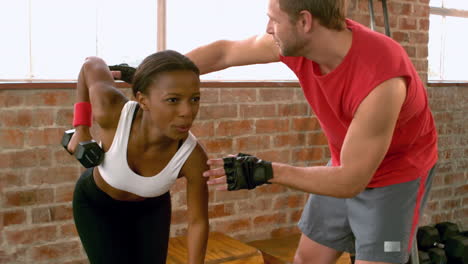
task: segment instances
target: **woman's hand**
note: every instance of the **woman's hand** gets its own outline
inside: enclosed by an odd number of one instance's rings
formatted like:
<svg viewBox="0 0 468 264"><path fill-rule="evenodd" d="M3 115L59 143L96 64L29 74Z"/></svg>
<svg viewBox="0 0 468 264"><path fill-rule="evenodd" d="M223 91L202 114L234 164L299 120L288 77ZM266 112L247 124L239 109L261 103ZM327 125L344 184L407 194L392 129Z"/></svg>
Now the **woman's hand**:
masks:
<svg viewBox="0 0 468 264"><path fill-rule="evenodd" d="M77 147L80 142L90 141L92 138L91 133L90 135L89 127L85 126L78 126L75 128L75 132L72 137L67 147L67 148L70 153L74 153Z"/></svg>

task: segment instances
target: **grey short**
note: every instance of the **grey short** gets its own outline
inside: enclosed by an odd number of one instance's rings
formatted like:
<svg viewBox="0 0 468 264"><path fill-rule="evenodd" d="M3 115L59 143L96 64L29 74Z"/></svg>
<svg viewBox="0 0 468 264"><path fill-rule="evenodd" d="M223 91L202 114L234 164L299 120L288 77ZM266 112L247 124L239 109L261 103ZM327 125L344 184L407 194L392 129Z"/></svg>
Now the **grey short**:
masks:
<svg viewBox="0 0 468 264"><path fill-rule="evenodd" d="M408 182L377 188L368 188L354 198L344 199L311 194L306 204L298 225L304 235L318 243L337 250L356 254L356 260L397 263L406 263L409 257L411 245L420 216L422 212L430 190L434 173L433 167L426 177Z"/></svg>

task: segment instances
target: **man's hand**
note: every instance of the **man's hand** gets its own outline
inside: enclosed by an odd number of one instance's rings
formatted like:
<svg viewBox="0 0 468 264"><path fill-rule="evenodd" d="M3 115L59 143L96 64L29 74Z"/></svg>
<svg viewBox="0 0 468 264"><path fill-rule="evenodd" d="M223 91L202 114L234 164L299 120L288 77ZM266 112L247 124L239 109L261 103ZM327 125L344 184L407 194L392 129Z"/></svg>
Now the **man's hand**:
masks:
<svg viewBox="0 0 468 264"><path fill-rule="evenodd" d="M130 84L134 83L133 82L133 77L136 70L136 68L132 67L125 63L122 64L109 66L109 68L114 79L121 80Z"/></svg>
<svg viewBox="0 0 468 264"><path fill-rule="evenodd" d="M208 185L220 185L215 189L220 190L230 190L228 191L243 189L252 189L260 185L270 183L267 181L273 178L273 172L271 162L264 161L253 156L246 154L239 153L237 156L229 155L228 157L221 159L210 159L207 165L222 166L224 167L216 168L206 171L203 175L206 177L216 177L208 181Z"/></svg>
<svg viewBox="0 0 468 264"><path fill-rule="evenodd" d="M214 185L216 186L216 190L221 190L226 191L227 189L227 185L225 173L224 168L224 162L222 158L218 158L220 159L209 159L207 162L211 169L204 172L202 176L210 178L207 182L208 185ZM229 156L233 156L235 155L231 155Z"/></svg>
<svg viewBox="0 0 468 264"><path fill-rule="evenodd" d="M112 71L111 69L111 74L114 80L120 80L121 78L121 72L119 71Z"/></svg>

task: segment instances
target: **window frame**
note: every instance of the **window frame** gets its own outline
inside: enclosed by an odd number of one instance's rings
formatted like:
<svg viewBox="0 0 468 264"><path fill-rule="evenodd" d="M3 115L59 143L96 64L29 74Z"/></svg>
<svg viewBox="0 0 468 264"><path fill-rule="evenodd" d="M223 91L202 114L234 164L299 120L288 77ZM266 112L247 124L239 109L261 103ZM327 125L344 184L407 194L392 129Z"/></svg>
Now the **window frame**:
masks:
<svg viewBox="0 0 468 264"><path fill-rule="evenodd" d="M201 88L253 88L251 87L260 88L301 88L299 81L290 80L292 81L201 81ZM76 89L76 81L58 82L48 82L28 81L26 82L0 82L0 91L5 90L18 90L41 89L51 89L55 90L62 89ZM117 88L132 88L129 84L119 81L115 83Z"/></svg>
<svg viewBox="0 0 468 264"><path fill-rule="evenodd" d="M428 14L433 15L437 15L443 17L441 18L450 17L455 17L466 18L468 21L468 10L463 10L452 8L447 8L443 6L443 0L442 3L442 7L437 7L428 5L430 9ZM428 79L427 83L434 84L439 84L443 83L450 84L455 84L459 83L461 83L459 84L468 83L468 80L430 80ZM444 60L444 55L442 51L442 54L440 54L442 63ZM445 42L441 44L445 46ZM443 69L441 67L439 70ZM429 73L429 69L428 67L428 71Z"/></svg>
<svg viewBox="0 0 468 264"><path fill-rule="evenodd" d="M67 88L76 83L76 79L45 79L47 78L40 79L18 78L16 79L0 79L0 89L7 89L10 87L15 89L42 88L49 88L54 89ZM209 79L207 80L202 80L202 86L207 87L226 87L239 88L256 86L254 87L298 87L299 83L296 79L274 80L267 80L263 79L258 81L256 80L228 80L230 79L223 80ZM165 50L167 46L167 0L152 0L156 2L156 31L157 29L156 38L155 52ZM125 87L125 85L118 84L118 87ZM32 71L30 63L29 76ZM31 61L31 52L29 52L29 58ZM32 34L30 30L28 34ZM31 12L30 7L28 12Z"/></svg>
<svg viewBox="0 0 468 264"><path fill-rule="evenodd" d="M0 79L0 90L12 88L15 89L27 89L32 88L36 89L43 88L67 88L74 87L77 81L71 80L47 79ZM250 87L254 85L258 87L296 87L299 85L298 81L293 80L275 81L232 81L221 80L217 81L202 81L203 87ZM157 3L157 40L156 51L166 50L166 17L167 15L166 0L155 0ZM468 10L462 10L450 8L429 6L430 10L430 14L445 16L468 18ZM440 83L449 83L453 84L460 83L467 83L468 81L442 80L429 80L426 82L435 84ZM118 83L117 87L124 88L129 86L124 83Z"/></svg>
<svg viewBox="0 0 468 264"><path fill-rule="evenodd" d="M6 79L0 79L0 88L7 86L16 87L56 87L57 85L62 87L67 86L71 83L76 83L76 80L72 79L36 79L28 78ZM156 1L157 13L157 17L156 26L157 30L156 39L156 51L166 50L166 0L153 0ZM28 50L29 61L33 60L32 59L32 47L30 42ZM29 42L31 39L31 26L32 28L31 21L29 23L29 32L28 30ZM31 77L32 75L32 65L30 62L28 68L29 69L28 76ZM28 4L28 14L30 18L32 13L30 1Z"/></svg>

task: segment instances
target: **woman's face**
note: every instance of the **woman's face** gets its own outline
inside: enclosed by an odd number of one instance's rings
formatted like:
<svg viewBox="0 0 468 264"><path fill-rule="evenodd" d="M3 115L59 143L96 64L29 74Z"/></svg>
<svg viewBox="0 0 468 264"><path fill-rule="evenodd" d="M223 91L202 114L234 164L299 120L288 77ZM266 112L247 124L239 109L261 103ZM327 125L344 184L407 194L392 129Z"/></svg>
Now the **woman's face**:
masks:
<svg viewBox="0 0 468 264"><path fill-rule="evenodd" d="M200 92L200 83L199 76L194 72L186 70L164 72L158 75L148 89L149 93L148 107L152 124L158 128L165 136L175 139L182 139L186 137L199 110Z"/></svg>

